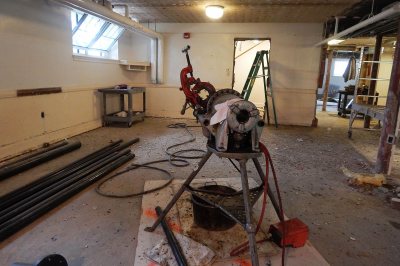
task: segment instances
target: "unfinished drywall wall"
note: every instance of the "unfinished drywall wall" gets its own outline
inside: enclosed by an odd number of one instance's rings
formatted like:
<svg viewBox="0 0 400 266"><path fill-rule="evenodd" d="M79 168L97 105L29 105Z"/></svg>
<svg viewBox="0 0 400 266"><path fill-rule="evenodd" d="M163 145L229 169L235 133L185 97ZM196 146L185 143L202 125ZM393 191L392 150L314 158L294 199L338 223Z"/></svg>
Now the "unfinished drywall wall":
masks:
<svg viewBox="0 0 400 266"><path fill-rule="evenodd" d="M72 57L72 37L70 19L70 10L51 1L40 0L36 1L16 0L0 1L0 122L1 126L0 135L0 159L40 145L44 142L50 142L77 134L101 126L100 115L100 98L96 92L97 88L110 86L123 83L146 83L151 81L149 72L137 72L127 71L116 61L108 61L84 60ZM150 39L126 31L119 42L119 58L134 61L149 61ZM16 97L16 89L44 88L42 87L62 87L63 92L58 94L27 97ZM45 112L45 117L41 118L41 112Z"/></svg>
<svg viewBox="0 0 400 266"><path fill-rule="evenodd" d="M390 79L391 75L391 72L393 64L393 51L389 51L387 52L383 52L381 55L380 61L383 63L379 64L378 79ZM376 86L376 92L379 93L380 98L378 100L378 105L382 105L385 106L386 104L386 99L388 92L389 84L389 80L380 80L382 81L377 81Z"/></svg>
<svg viewBox="0 0 400 266"><path fill-rule="evenodd" d="M279 123L284 124L310 126L314 118L315 100L319 63L320 50L313 45L320 40L322 24L258 23L183 23L179 24L173 23L162 23L157 25L157 30L164 34L165 49L164 54L164 72L165 88L158 91L163 99L169 101L171 106L176 106L175 110L169 110L170 113L176 113L176 117L180 117L179 113L183 100L172 97L179 87L179 73L182 67L186 65L186 60L181 51L186 44L191 46L190 54L195 76L212 83L218 89L231 87L233 60L234 37L261 38L271 38L271 68ZM161 109L156 106L148 105L149 110L154 110L151 112L162 114ZM183 39L183 32L191 32L191 39Z"/></svg>

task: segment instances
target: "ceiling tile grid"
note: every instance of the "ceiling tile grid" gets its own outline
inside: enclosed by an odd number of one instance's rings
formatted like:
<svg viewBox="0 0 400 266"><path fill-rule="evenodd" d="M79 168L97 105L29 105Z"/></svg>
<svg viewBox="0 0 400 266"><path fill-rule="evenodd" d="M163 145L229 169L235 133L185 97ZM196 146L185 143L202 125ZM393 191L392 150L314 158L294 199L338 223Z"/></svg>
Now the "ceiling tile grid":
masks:
<svg viewBox="0 0 400 266"><path fill-rule="evenodd" d="M275 22L285 22L289 23L302 22L324 22L330 17L338 14L347 8L361 0L223 0L219 1L199 0L111 0L112 4L128 4L130 16L142 22L191 23L214 22L240 23ZM206 5L224 5L224 16L218 20L213 20L206 17L204 10Z"/></svg>

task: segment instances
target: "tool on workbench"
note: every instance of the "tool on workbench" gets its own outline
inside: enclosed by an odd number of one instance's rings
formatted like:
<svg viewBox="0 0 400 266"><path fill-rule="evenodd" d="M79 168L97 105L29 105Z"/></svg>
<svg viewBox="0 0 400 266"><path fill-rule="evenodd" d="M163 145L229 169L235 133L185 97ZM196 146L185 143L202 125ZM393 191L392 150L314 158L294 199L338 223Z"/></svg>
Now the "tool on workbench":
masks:
<svg viewBox="0 0 400 266"><path fill-rule="evenodd" d="M231 89L224 89L216 91L210 83L201 81L193 77L193 72L188 53L189 45L181 52L186 53L188 66L181 70L181 88L187 97L181 113L185 113L187 104L194 109L193 113L203 128L203 135L208 139L206 153L196 167L158 217L152 226L144 229L150 233L160 224L184 192L187 191L198 198L222 211L227 216L243 227L247 234L249 241L241 245L238 249L249 248L252 265L259 266L255 237L262 224L268 193L281 220L281 224L285 225L282 203L274 167L268 149L260 142L260 138L264 124L257 108L253 103L243 98L239 92ZM190 184L213 154L221 158L233 159L239 162L242 186L242 190L230 193L221 193L199 189L193 189ZM251 160L255 166L260 179L259 185L250 189L248 181L247 161ZM252 208L263 193L263 205L257 226L253 222ZM278 204L268 187L269 166L271 166L278 198ZM265 155L265 175L258 158ZM286 226L283 226L281 237L286 244ZM284 265L285 245L282 245L282 263ZM202 97L204 90L207 95Z"/></svg>

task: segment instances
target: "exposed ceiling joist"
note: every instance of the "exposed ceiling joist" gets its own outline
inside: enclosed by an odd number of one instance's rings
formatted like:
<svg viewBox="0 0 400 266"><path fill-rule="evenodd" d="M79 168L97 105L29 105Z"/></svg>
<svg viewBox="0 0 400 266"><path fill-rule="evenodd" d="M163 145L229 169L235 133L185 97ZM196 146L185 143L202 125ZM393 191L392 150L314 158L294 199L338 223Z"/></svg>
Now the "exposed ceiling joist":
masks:
<svg viewBox="0 0 400 266"><path fill-rule="evenodd" d="M333 36L322 41L316 44L315 46L320 46L326 44L330 41L344 38L361 36L366 35L369 31L373 31L373 34L367 34L371 36L378 34L391 32L393 27L397 28L399 22L400 14L400 3L396 3L396 4L378 14L355 25L349 28L338 33Z"/></svg>

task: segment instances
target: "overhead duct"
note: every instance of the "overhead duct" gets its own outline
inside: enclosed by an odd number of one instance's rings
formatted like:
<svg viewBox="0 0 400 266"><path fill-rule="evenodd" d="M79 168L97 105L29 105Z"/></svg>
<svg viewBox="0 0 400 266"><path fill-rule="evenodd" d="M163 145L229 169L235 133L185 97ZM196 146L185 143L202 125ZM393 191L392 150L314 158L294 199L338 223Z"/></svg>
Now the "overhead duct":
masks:
<svg viewBox="0 0 400 266"><path fill-rule="evenodd" d="M111 10L106 7L89 0L51 0L61 4L68 7L79 10L88 14L93 15L125 28L126 29L135 33L151 38L151 47L155 47L152 50L152 56L151 61L152 69L151 78L154 83L162 83L163 79L163 35L152 30L144 26L139 23L121 15Z"/></svg>
<svg viewBox="0 0 400 266"><path fill-rule="evenodd" d="M391 7L370 18L363 21L345 30L338 33L333 36L322 41L314 45L316 46L320 46L327 43L332 40L336 40L346 36L350 34L366 27L382 20L387 19L391 17L400 15L400 3L396 3Z"/></svg>

